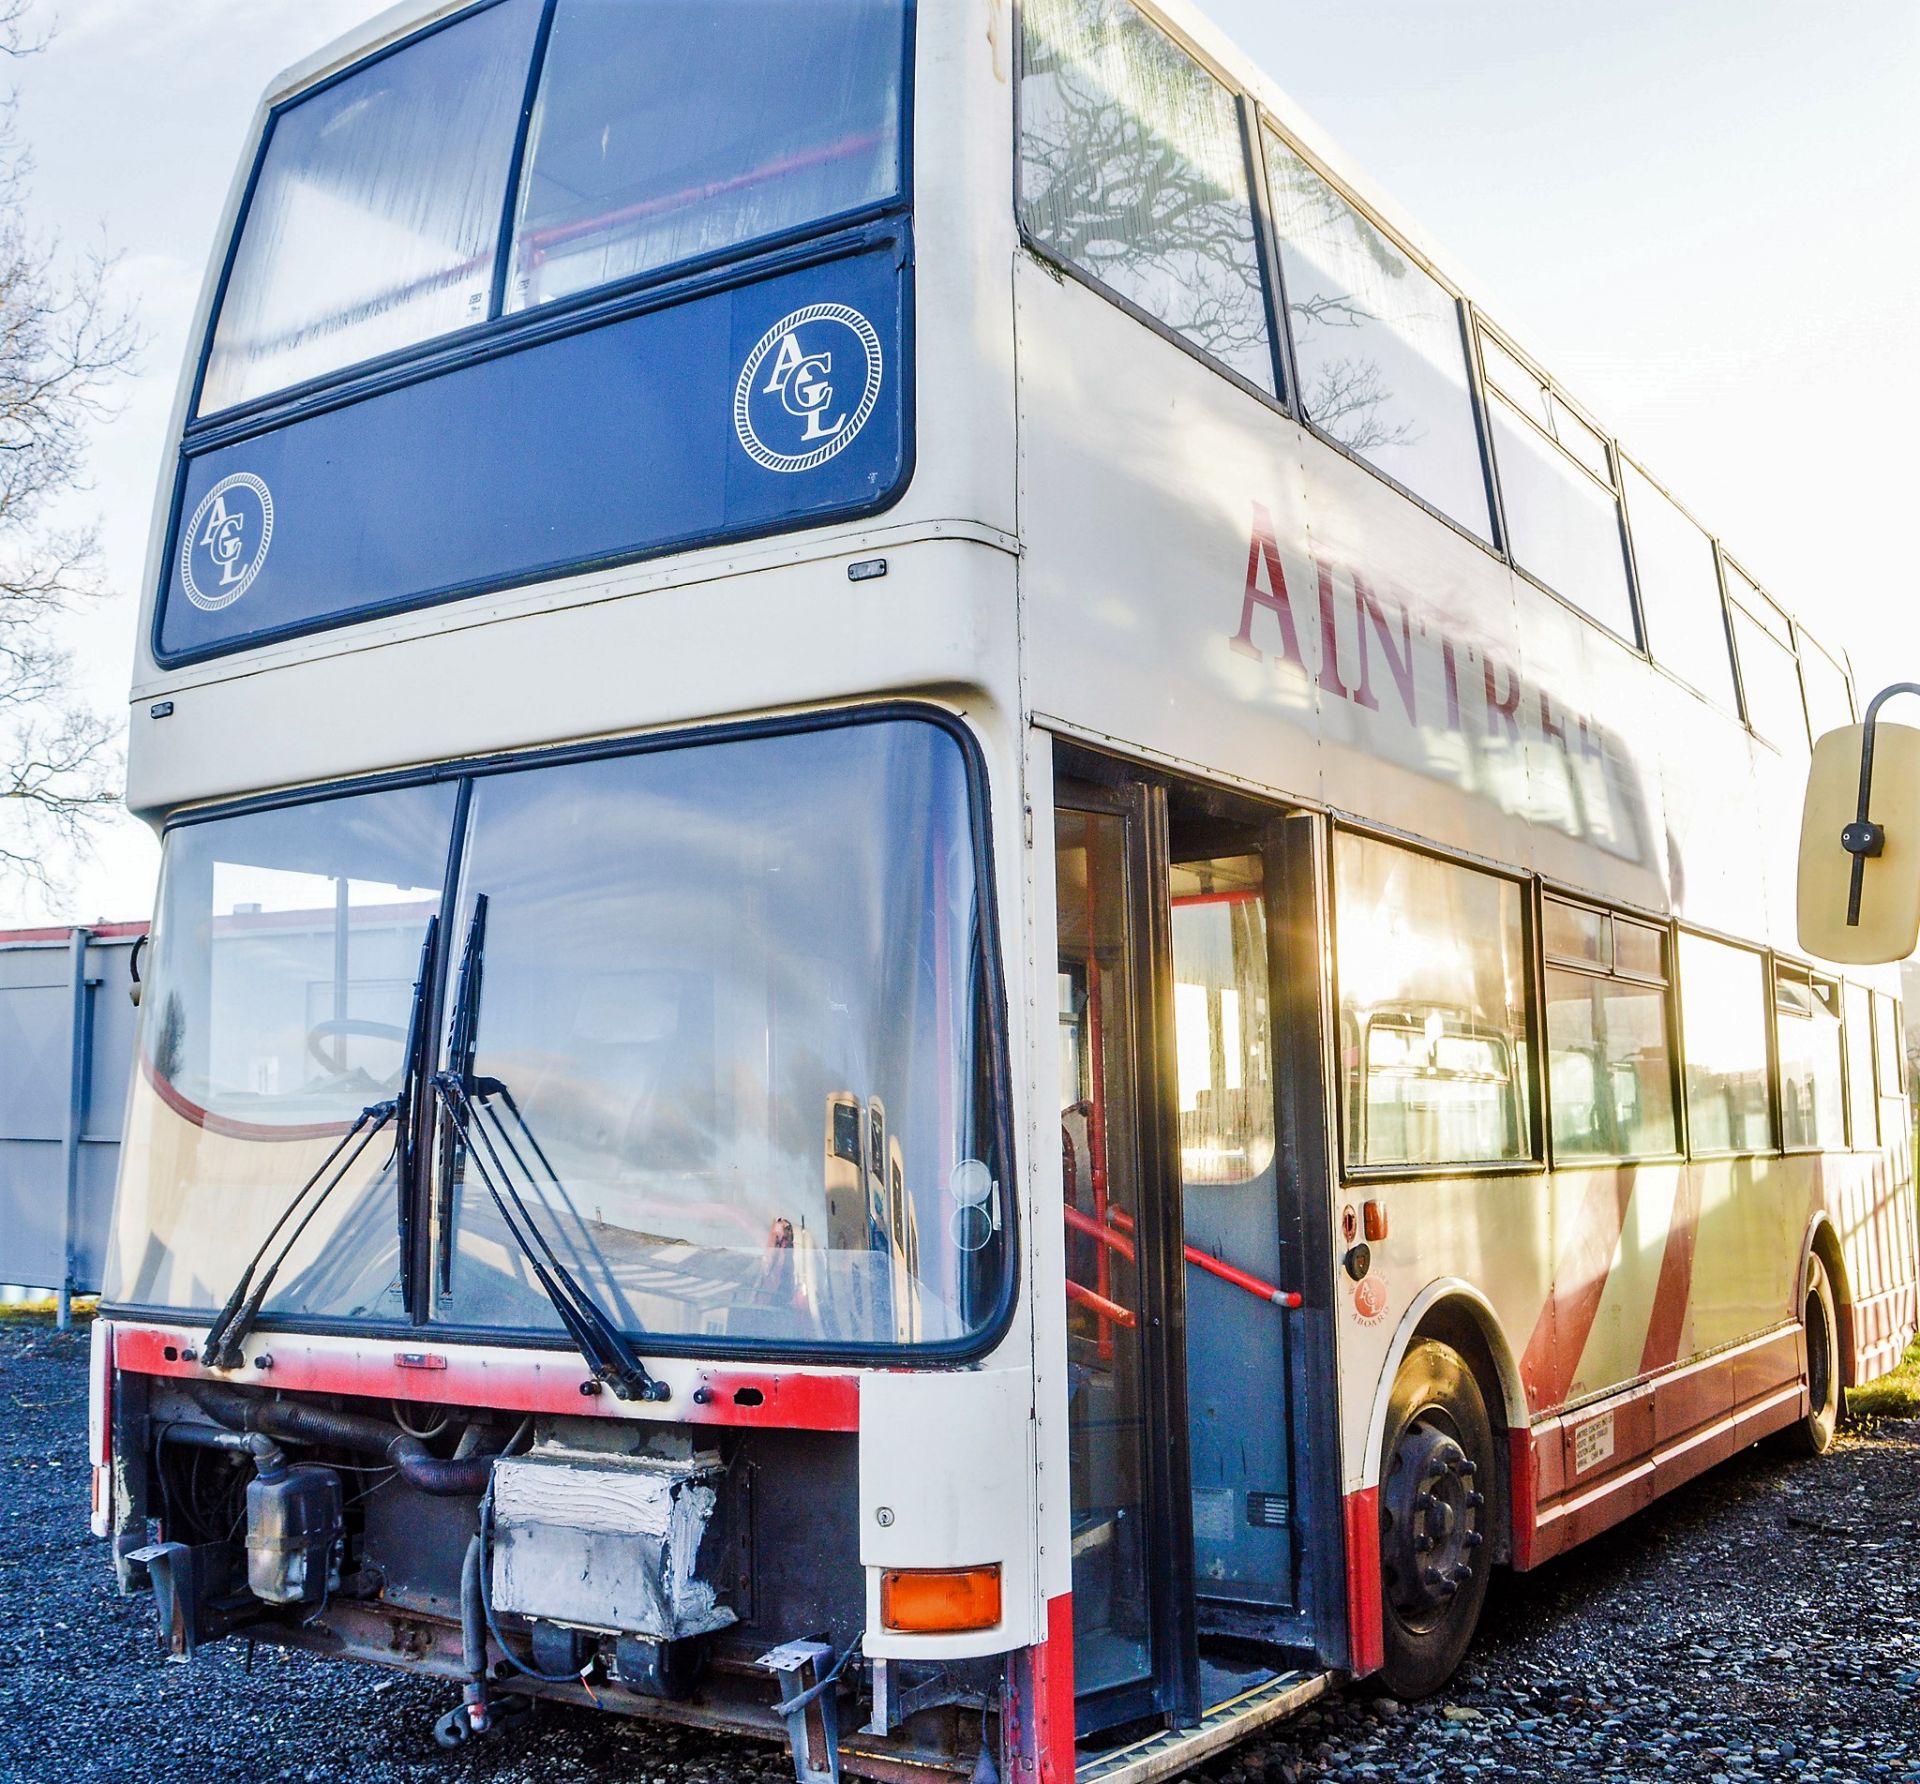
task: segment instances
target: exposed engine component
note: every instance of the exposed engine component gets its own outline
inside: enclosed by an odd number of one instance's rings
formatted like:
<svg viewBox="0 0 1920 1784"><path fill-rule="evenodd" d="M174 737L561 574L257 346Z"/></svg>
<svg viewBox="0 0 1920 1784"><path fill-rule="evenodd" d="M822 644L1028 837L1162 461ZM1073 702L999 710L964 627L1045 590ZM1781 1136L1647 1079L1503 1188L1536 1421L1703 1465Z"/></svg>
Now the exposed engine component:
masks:
<svg viewBox="0 0 1920 1784"><path fill-rule="evenodd" d="M501 1611L539 1620L667 1642L708 1634L736 1621L702 1562L702 1541L714 1516L722 1470L716 1461L626 1457L548 1449L494 1464L491 1602Z"/></svg>
<svg viewBox="0 0 1920 1784"><path fill-rule="evenodd" d="M249 1589L262 1601L279 1605L320 1603L339 1585L338 1561L345 1526L341 1477L334 1469L316 1463L289 1464L280 1448L268 1437L255 1435L252 1446L257 1473L247 1488L247 1577Z"/></svg>

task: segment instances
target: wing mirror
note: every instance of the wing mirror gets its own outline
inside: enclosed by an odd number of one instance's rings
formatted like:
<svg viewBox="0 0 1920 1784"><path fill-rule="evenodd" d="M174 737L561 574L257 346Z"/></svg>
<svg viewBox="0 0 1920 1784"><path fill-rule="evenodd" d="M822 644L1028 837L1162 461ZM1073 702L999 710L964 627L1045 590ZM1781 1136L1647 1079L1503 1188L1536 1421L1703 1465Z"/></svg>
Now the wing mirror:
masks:
<svg viewBox="0 0 1920 1784"><path fill-rule="evenodd" d="M1869 706L1863 723L1826 733L1815 745L1803 811L1798 872L1798 936L1803 950L1825 960L1845 964L1889 963L1906 959L1920 940L1920 730L1879 723L1879 708L1896 693L1920 694L1920 684L1902 683L1881 691Z"/></svg>

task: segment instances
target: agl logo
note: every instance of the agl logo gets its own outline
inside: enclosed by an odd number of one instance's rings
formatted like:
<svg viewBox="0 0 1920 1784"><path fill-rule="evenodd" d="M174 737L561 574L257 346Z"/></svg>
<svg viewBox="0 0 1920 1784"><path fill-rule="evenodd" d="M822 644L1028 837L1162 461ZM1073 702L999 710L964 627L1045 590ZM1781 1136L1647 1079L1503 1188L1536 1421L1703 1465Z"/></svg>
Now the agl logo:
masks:
<svg viewBox="0 0 1920 1784"><path fill-rule="evenodd" d="M198 608L210 612L224 609L245 594L264 566L271 543L274 521L273 498L264 480L244 472L224 478L201 500L181 540L181 575L188 598Z"/></svg>
<svg viewBox="0 0 1920 1784"><path fill-rule="evenodd" d="M884 359L878 334L864 316L844 304L817 304L788 315L762 338L746 361L736 387L734 410L736 430L744 448L757 463L774 472L790 473L816 469L850 445L871 418L884 384Z"/></svg>

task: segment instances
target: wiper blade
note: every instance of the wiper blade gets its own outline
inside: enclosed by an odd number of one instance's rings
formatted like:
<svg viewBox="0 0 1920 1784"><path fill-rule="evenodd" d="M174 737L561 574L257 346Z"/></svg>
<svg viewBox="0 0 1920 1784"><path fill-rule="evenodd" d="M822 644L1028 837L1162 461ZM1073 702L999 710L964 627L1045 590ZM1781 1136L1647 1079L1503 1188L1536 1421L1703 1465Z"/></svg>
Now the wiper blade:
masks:
<svg viewBox="0 0 1920 1784"><path fill-rule="evenodd" d="M470 1087L456 1071L437 1073L432 1083L448 1121L515 1243L595 1377L622 1399L661 1403L671 1398L671 1388L650 1374L618 1328L562 1262L530 1212L477 1109L491 1113L509 1152L528 1176L532 1175L490 1104L495 1095L506 1101L544 1165L547 1161L502 1083L495 1079L478 1080Z"/></svg>
<svg viewBox="0 0 1920 1784"><path fill-rule="evenodd" d="M235 1288L209 1330L203 1346L203 1360L210 1369L230 1370L239 1368L243 1361L240 1345L253 1326L277 1273L333 1190L348 1175L379 1132L395 1120L399 1104L393 1099L363 1108L329 1154L288 1203L249 1262ZM297 1213L301 1216L265 1271L259 1269L274 1241Z"/></svg>
<svg viewBox="0 0 1920 1784"><path fill-rule="evenodd" d="M464 1089L471 1092L489 897L477 892L463 947L448 1035L449 1069ZM455 1243L456 1185L460 1172L460 1138L451 1120L440 1136L435 1214L437 1283L440 1294L450 1293Z"/></svg>
<svg viewBox="0 0 1920 1784"><path fill-rule="evenodd" d="M418 1141L432 1119L428 1077L430 1037L427 1013L439 931L438 914L429 918L422 946L410 1010L403 1075L396 1102L395 1149L397 1188L396 1212L403 1311L410 1318L415 1312L413 1253L415 1189L418 1178Z"/></svg>

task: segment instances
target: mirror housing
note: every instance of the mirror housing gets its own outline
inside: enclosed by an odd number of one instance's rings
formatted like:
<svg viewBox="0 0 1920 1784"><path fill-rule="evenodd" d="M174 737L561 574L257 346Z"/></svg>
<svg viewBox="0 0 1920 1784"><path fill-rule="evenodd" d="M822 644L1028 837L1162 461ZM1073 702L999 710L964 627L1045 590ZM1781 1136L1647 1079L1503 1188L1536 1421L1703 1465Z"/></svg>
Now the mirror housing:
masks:
<svg viewBox="0 0 1920 1784"><path fill-rule="evenodd" d="M1839 964L1876 964L1905 960L1920 941L1920 730L1874 722L1868 832L1857 832L1863 763L1870 728L1864 723L1829 732L1815 745L1802 818L1798 874L1798 935L1802 951ZM1856 866L1861 874L1857 921L1849 922ZM1859 848L1842 840L1847 831Z"/></svg>

